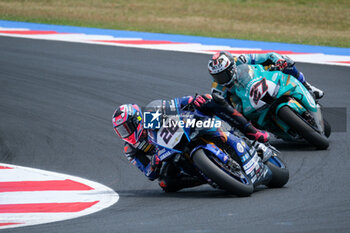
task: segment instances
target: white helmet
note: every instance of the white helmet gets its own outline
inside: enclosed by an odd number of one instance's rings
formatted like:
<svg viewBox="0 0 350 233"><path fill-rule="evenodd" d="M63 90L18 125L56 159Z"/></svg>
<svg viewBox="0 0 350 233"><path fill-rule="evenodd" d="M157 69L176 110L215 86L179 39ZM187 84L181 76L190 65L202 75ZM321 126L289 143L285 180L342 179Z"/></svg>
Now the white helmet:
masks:
<svg viewBox="0 0 350 233"><path fill-rule="evenodd" d="M223 85L230 85L236 76L236 64L233 56L229 53L224 51L220 51L213 55L208 64L208 69L210 74L213 78L216 83Z"/></svg>

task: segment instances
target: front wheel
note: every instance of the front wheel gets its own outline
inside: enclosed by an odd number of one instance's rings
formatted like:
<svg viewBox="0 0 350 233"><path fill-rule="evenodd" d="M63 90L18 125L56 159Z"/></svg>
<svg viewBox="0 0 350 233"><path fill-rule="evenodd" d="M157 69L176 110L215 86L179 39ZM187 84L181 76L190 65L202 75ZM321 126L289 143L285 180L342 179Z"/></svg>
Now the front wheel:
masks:
<svg viewBox="0 0 350 233"><path fill-rule="evenodd" d="M326 149L330 146L328 140L314 129L300 117L293 111L288 106L284 106L279 110L278 114L279 118L286 123L289 127L295 131L307 141L319 149Z"/></svg>
<svg viewBox="0 0 350 233"><path fill-rule="evenodd" d="M195 152L193 156L193 160L195 164L205 175L222 188L226 190L235 195L244 197L245 196L250 196L254 189L253 185L251 181L244 172L240 171L232 171L219 161L214 158L217 158L213 155L207 154L201 148Z"/></svg>
<svg viewBox="0 0 350 233"><path fill-rule="evenodd" d="M289 171L285 164L280 158L276 157L271 157L265 164L268 166L272 173L272 176L270 181L267 185L268 187L273 188L280 188L282 187L288 182L289 178Z"/></svg>
<svg viewBox="0 0 350 233"><path fill-rule="evenodd" d="M327 138L329 138L329 137L331 134L331 126L327 120L323 119L324 123L324 133Z"/></svg>

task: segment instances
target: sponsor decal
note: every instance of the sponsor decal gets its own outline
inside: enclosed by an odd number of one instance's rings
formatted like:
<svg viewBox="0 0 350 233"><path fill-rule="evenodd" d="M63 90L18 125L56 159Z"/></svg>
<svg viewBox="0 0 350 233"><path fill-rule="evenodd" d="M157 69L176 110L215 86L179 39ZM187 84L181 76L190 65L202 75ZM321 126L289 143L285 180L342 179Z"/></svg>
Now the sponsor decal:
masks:
<svg viewBox="0 0 350 233"><path fill-rule="evenodd" d="M245 154L241 157L242 162L244 163L245 162L250 158L248 154L247 153Z"/></svg>
<svg viewBox="0 0 350 233"><path fill-rule="evenodd" d="M251 179L252 183L254 183L257 179L256 175L254 175Z"/></svg>
<svg viewBox="0 0 350 233"><path fill-rule="evenodd" d="M252 159L248 162L248 163L243 166L244 170L246 170L246 171L253 166L255 161Z"/></svg>
<svg viewBox="0 0 350 233"><path fill-rule="evenodd" d="M238 152L243 153L244 152L244 148L241 143L237 143L237 148Z"/></svg>
<svg viewBox="0 0 350 233"><path fill-rule="evenodd" d="M159 151L159 156L160 160L163 160L170 155L174 153L175 152L168 150L168 151L165 149L161 149L163 150Z"/></svg>
<svg viewBox="0 0 350 233"><path fill-rule="evenodd" d="M254 163L247 171L246 169L246 173L249 174L253 172L256 166L254 166Z"/></svg>

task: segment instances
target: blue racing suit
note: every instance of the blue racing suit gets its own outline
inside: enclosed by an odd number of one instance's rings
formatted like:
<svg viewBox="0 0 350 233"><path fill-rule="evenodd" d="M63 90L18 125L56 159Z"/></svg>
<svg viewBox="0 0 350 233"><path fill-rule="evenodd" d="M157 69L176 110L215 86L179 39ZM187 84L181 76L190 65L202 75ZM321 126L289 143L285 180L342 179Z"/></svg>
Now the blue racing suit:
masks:
<svg viewBox="0 0 350 233"><path fill-rule="evenodd" d="M143 134L140 139L137 143L133 145L125 142L124 149L124 154L130 162L138 168L148 179L152 181L158 178L159 184L164 191L169 192L173 192L177 191L181 189L196 186L204 183L196 178L188 176L184 174L180 174L178 169L171 164L167 164L165 168L163 169L164 173L160 174L160 169L161 163L155 166L155 162L158 158L158 149L148 138L148 133L145 128ZM192 97L189 96L187 97L180 98L180 103L182 107L188 104Z"/></svg>

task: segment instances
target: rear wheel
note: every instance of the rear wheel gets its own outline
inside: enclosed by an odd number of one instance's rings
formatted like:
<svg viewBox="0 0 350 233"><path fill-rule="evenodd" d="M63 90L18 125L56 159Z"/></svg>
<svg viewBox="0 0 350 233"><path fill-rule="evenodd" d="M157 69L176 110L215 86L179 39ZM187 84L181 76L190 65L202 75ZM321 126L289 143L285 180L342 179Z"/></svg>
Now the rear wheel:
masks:
<svg viewBox="0 0 350 233"><path fill-rule="evenodd" d="M279 118L286 123L289 127L295 131L307 141L311 144L315 146L319 149L327 149L329 145L327 138L319 133L314 129L299 116L287 106L283 106L279 111L278 114Z"/></svg>
<svg viewBox="0 0 350 233"><path fill-rule="evenodd" d="M238 196L249 196L254 190L253 184L243 171L233 171L228 168L218 160L216 160L214 155L211 156L208 151L208 156L201 148L195 152L193 156L193 160L195 164L205 175L222 188Z"/></svg>

